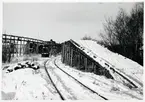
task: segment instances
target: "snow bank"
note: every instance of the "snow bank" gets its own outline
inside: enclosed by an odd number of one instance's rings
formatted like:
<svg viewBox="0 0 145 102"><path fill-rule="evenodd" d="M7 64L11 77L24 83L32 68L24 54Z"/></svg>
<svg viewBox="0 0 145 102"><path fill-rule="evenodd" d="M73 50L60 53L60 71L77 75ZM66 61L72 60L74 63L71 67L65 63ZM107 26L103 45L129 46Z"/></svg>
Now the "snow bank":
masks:
<svg viewBox="0 0 145 102"><path fill-rule="evenodd" d="M114 53L93 41L89 40L79 40L74 42L78 43L82 48L81 49L87 54L91 56L91 57L96 56L95 60L100 63L103 67L106 67L105 63L110 64L108 65L112 65L112 67L114 67L117 71L122 72L122 74L126 75L135 82L136 82L141 86L143 86L143 67L137 63L123 56L116 53Z"/></svg>

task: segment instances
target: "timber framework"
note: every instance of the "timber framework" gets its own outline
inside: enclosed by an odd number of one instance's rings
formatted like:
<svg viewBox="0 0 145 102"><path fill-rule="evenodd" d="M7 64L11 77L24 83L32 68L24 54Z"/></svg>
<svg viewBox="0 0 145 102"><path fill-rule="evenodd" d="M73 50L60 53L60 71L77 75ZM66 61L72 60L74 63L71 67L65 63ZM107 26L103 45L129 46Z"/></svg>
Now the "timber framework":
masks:
<svg viewBox="0 0 145 102"><path fill-rule="evenodd" d="M79 45L75 42L76 41L70 40L65 42L62 45L62 50L61 54L62 58L61 56L62 59L61 59L63 63L72 67L74 67L80 70L88 72L92 72L99 75L103 75L109 78L113 78L109 72L109 71L104 68L97 62L92 58L89 56L84 52L81 49L77 48L81 46Z"/></svg>

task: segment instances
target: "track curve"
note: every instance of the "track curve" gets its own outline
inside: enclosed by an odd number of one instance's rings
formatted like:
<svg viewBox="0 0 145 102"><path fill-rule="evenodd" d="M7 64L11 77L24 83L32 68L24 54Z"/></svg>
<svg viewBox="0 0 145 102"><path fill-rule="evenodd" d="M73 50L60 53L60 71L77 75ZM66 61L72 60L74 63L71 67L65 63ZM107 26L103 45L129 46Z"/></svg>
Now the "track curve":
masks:
<svg viewBox="0 0 145 102"><path fill-rule="evenodd" d="M53 81L48 71L47 70L46 63L47 63L49 59L44 62L44 67L47 74L52 84L56 90L62 100L66 100L65 99L56 86Z"/></svg>
<svg viewBox="0 0 145 102"><path fill-rule="evenodd" d="M80 84L85 88L96 94L102 98L102 99L107 100L109 100L107 98L101 95L97 92L88 87L75 78L69 74L65 71L60 68L56 63L56 58L54 61L54 65L63 72L73 79Z"/></svg>

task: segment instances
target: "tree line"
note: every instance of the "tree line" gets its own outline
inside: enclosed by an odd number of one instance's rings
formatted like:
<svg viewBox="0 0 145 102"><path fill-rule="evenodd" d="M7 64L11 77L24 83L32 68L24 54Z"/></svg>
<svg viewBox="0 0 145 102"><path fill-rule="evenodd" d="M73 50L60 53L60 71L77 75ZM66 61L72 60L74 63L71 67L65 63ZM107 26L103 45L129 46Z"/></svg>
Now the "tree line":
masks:
<svg viewBox="0 0 145 102"><path fill-rule="evenodd" d="M130 13L131 14L127 14L124 9L121 8L118 13L115 19L110 18L112 17L106 19L106 21L103 25L104 27L104 31L100 33L100 35L102 39L103 40L99 41L96 42L106 47L110 50L114 52L118 53L135 61L142 65L143 65L143 24L144 8L144 4L142 3L136 3L132 9ZM81 39L88 40L92 38L86 36ZM94 40L93 38L92 40Z"/></svg>

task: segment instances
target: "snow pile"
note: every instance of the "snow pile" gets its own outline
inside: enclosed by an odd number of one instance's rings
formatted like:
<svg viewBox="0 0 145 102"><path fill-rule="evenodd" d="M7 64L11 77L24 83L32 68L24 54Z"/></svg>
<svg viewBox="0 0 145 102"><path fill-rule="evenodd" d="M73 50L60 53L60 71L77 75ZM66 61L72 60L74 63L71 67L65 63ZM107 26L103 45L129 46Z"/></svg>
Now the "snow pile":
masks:
<svg viewBox="0 0 145 102"><path fill-rule="evenodd" d="M116 71L117 71L133 81L135 83L142 87L143 86L142 82L143 84L143 67L137 63L127 58L126 58L123 56L116 53L114 53L93 41L89 40L77 40L79 41L74 41L82 47L78 47L82 50L88 55L98 62L104 67L109 69L110 67L110 66L116 69Z"/></svg>

